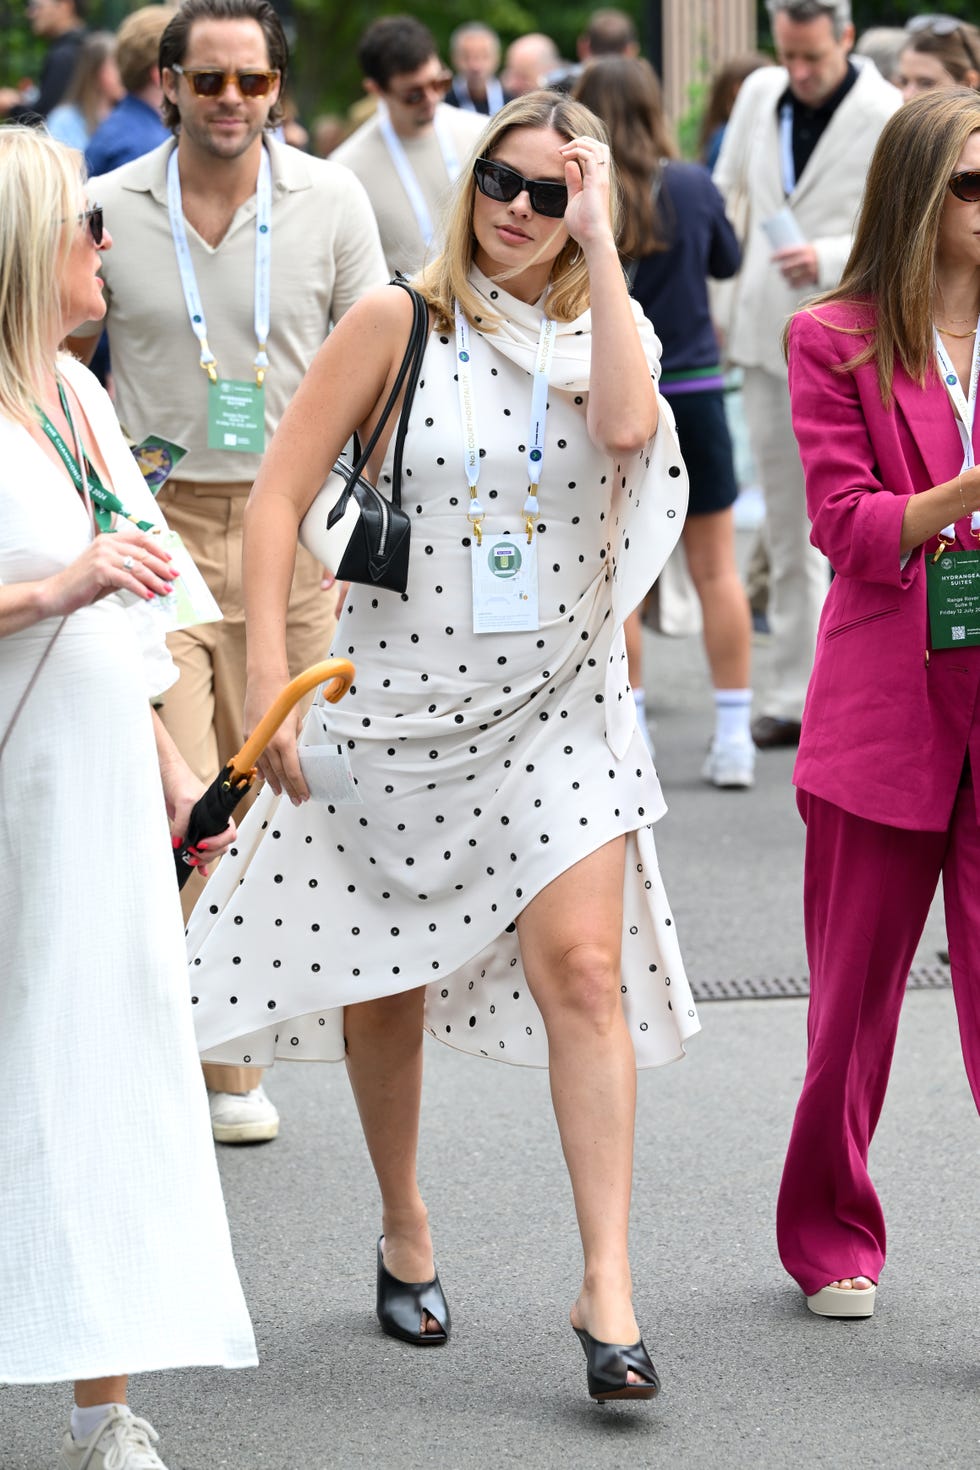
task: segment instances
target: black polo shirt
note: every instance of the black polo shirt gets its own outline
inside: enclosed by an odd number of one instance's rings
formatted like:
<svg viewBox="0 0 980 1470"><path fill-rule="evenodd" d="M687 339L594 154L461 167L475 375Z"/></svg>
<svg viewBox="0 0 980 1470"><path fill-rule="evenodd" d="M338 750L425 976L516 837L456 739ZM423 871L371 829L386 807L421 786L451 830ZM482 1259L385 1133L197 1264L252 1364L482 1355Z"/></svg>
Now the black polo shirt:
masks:
<svg viewBox="0 0 980 1470"><path fill-rule="evenodd" d="M796 180L799 180L819 140L837 109L858 80L858 70L852 62L848 60L846 76L838 88L819 107L811 107L799 100L788 86L777 103L777 118L781 113L783 108L788 102L792 107L792 147Z"/></svg>

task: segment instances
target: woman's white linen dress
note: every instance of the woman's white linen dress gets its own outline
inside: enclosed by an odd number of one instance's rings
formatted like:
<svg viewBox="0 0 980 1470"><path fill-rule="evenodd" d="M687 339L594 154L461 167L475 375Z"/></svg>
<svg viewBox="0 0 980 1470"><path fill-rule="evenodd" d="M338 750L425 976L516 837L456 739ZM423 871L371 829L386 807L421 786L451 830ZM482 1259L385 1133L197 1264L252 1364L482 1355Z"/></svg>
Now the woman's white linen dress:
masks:
<svg viewBox="0 0 980 1470"><path fill-rule="evenodd" d="M256 1362L254 1340L232 1255L188 1001L181 917L148 699L177 677L162 638L143 612L110 597L72 614L55 642L0 763L0 1382L34 1382L85 1379L186 1365L248 1366ZM22 582L55 574L83 551L92 533L82 499L22 427L0 419L0 582ZM161 520L121 435L108 399L88 371L66 358L61 369L84 403L118 494L128 509L147 520ZM59 621L51 619L0 639L0 736Z"/></svg>
<svg viewBox="0 0 980 1470"><path fill-rule="evenodd" d="M414 520L407 595L354 587L332 650L355 661L357 681L341 704L311 713L347 751L361 804L309 802L297 808L265 791L243 823L238 848L224 858L193 915L188 933L192 997L199 1044L215 1059L266 1064L275 1057L342 1058L342 1005L426 984L426 1025L435 1037L464 1050L513 1063L547 1065L547 1037L522 969L515 921L530 899L573 864L622 833L627 837L621 992L639 1066L674 1060L698 1025L657 863L651 825L666 809L628 687L622 622L650 586L681 531L688 483L665 402L653 443L621 466L591 446L585 422L592 331L588 314L558 328L537 520L540 631L476 635L472 630L470 541L454 336L435 332L428 344L405 446L402 501ZM533 368L542 313L473 272L487 311L505 318L499 330L472 332L471 355L481 462L479 494L487 513L483 541L522 529ZM638 323L655 377L660 346L638 310ZM381 484L390 483L390 450Z"/></svg>

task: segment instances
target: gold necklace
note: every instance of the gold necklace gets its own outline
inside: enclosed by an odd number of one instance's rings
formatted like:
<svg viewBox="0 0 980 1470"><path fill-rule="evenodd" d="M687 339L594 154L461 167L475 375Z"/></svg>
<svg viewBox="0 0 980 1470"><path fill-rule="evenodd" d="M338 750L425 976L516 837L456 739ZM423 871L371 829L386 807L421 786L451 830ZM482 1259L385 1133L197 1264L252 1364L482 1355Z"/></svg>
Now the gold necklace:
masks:
<svg viewBox="0 0 980 1470"><path fill-rule="evenodd" d="M971 331L965 332L955 332L948 328L945 328L936 323L937 329L942 335L946 335L956 339L964 340L976 336L977 332L976 326Z"/></svg>
<svg viewBox="0 0 980 1470"><path fill-rule="evenodd" d="M973 316L966 318L950 318L954 325L963 325L973 320ZM937 293L940 299L940 303L945 313L945 301L942 289L937 282ZM949 335L956 335L954 332Z"/></svg>

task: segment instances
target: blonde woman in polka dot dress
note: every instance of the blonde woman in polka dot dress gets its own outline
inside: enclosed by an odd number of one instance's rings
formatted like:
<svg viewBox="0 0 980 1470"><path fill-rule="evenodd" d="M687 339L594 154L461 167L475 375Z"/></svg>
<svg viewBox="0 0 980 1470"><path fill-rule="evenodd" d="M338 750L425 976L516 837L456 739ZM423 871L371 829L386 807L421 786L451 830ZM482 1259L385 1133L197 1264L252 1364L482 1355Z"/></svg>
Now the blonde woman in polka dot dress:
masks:
<svg viewBox="0 0 980 1470"><path fill-rule="evenodd" d="M515 100L494 117L459 185L443 254L420 277L432 325L405 445L401 495L414 523L407 594L352 587L333 650L357 663L351 696L320 718L348 757L359 803L312 799L297 754L298 723L284 727L262 761L268 786L190 926L192 988L202 1049L217 1060L265 1064L277 1055L345 1058L383 1199L377 1307L383 1329L420 1346L445 1343L451 1326L415 1170L424 1027L452 1046L513 1063L551 1066L552 1093L583 1245L584 1273L570 1316L585 1350L592 1397L651 1398L659 1386L634 1314L627 1247L637 1066L675 1060L698 1027L657 865L651 825L666 810L627 685L622 623L655 578L681 529L688 489L669 410L656 393L660 345L629 297L616 252L613 168L601 125L582 105L546 92ZM272 443L247 509L245 578L250 670L246 723L251 724L287 676L282 627L299 523L352 430L369 434L396 375L409 333L412 307L403 290L383 288L348 312L317 357ZM380 446L371 473L390 487L392 444Z"/></svg>

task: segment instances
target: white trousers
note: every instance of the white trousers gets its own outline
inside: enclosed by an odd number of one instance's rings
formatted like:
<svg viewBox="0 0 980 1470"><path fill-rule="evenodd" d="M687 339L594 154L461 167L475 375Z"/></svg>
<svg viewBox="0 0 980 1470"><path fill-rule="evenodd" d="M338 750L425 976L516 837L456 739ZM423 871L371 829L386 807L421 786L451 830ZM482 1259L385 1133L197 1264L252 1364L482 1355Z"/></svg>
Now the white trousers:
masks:
<svg viewBox="0 0 980 1470"><path fill-rule="evenodd" d="M768 619L772 637L773 682L760 713L787 720L800 721L814 656L819 618L829 583L828 563L810 543L803 471L792 426L787 381L763 369L746 367L744 371L743 402L753 452L766 506L765 536L770 564Z"/></svg>

